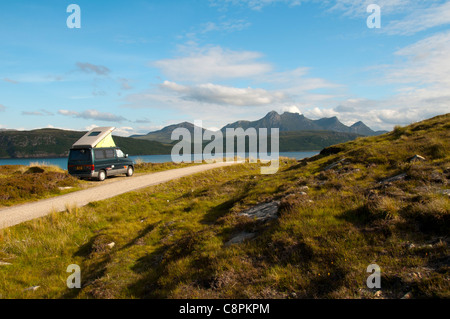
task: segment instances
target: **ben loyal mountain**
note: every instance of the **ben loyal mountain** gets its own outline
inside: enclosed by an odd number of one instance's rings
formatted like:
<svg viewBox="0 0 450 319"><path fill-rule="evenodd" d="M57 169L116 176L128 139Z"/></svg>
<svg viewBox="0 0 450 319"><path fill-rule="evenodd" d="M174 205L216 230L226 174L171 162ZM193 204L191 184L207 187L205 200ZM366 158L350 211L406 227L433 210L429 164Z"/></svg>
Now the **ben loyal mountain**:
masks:
<svg viewBox="0 0 450 319"><path fill-rule="evenodd" d="M234 128L241 127L245 129L249 127L260 128L279 128L281 132L304 131L329 131L347 133L355 133L360 135L369 136L378 135L386 132L383 131L376 132L369 128L361 121L356 123L349 127L340 122L337 117L325 118L314 120L309 119L302 115L295 113L286 112L281 115L274 111L267 114L264 118L256 121L239 121L225 126L220 130L225 131L226 128Z"/></svg>
<svg viewBox="0 0 450 319"><path fill-rule="evenodd" d="M242 128L245 130L252 127L256 129L263 128L279 128L282 137L284 132L315 132L322 131L344 133L350 133L363 136L369 136L380 135L387 131L374 131L367 126L362 121L357 122L351 126L347 126L340 122L337 117L325 118L314 120L309 119L304 116L297 113L286 112L280 115L275 110L269 113L264 117L255 121L240 120L225 126L220 130L225 133L227 128ZM131 137L142 139L156 141L164 143L171 143L171 132L177 128L187 128L192 134L194 130L194 124L187 122L168 126L160 130L149 133L145 135L134 135Z"/></svg>

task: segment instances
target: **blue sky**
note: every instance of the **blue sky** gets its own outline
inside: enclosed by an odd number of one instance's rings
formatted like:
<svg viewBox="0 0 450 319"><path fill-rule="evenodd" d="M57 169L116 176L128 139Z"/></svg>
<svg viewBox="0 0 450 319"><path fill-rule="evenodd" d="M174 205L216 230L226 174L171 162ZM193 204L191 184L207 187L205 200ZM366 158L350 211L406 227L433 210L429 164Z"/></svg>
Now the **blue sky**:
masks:
<svg viewBox="0 0 450 319"><path fill-rule="evenodd" d="M48 127L83 130L96 126L117 126L116 133L122 135L144 133L183 121L203 120L203 127L217 128L240 119L255 120L272 110L298 112L312 119L335 116L348 125L361 120L375 129L389 129L450 111L450 1L392 0L349 1L288 0L108 1L17 0L0 4L0 128L29 129ZM81 29L69 29L66 24L67 8L73 2L81 7ZM381 7L381 29L370 29L367 25L367 6L373 3Z"/></svg>

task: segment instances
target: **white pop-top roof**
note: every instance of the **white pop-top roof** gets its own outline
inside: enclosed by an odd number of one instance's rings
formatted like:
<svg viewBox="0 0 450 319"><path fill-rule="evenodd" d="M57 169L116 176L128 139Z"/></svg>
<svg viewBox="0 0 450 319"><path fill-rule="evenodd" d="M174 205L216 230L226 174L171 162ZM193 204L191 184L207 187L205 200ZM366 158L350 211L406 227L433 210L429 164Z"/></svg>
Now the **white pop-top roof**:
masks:
<svg viewBox="0 0 450 319"><path fill-rule="evenodd" d="M110 134L111 134L115 127L97 127L88 132L83 136L76 142L73 144L72 148L77 148L94 147Z"/></svg>

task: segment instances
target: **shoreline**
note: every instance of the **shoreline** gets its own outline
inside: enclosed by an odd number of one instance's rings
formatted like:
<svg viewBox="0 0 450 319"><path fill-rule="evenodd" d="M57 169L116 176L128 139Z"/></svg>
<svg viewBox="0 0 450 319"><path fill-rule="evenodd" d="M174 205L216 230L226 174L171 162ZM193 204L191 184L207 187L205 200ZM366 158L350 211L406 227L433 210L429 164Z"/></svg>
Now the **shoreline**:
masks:
<svg viewBox="0 0 450 319"><path fill-rule="evenodd" d="M20 157L0 157L0 160L31 160L35 159L37 160L48 159L57 159L68 158L68 155L64 156L40 156ZM302 150L300 151L279 151L279 153L297 153L316 152L318 153L322 150ZM133 154L129 154L129 156L137 157L140 156L169 156L172 154L141 154L137 155Z"/></svg>

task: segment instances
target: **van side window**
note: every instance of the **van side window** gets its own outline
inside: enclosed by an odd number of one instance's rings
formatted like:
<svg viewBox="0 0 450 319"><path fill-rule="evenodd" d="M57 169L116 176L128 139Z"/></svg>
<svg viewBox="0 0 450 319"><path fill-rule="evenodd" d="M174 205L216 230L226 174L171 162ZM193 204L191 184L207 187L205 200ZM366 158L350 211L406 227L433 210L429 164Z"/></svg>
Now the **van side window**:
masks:
<svg viewBox="0 0 450 319"><path fill-rule="evenodd" d="M95 159L105 159L105 155L103 150L94 150Z"/></svg>
<svg viewBox="0 0 450 319"><path fill-rule="evenodd" d="M119 149L116 149L116 153L118 158L124 158L125 156L123 152Z"/></svg>
<svg viewBox="0 0 450 319"><path fill-rule="evenodd" d="M115 157L114 153L114 149L107 149L105 150L106 158L109 159L113 158Z"/></svg>

